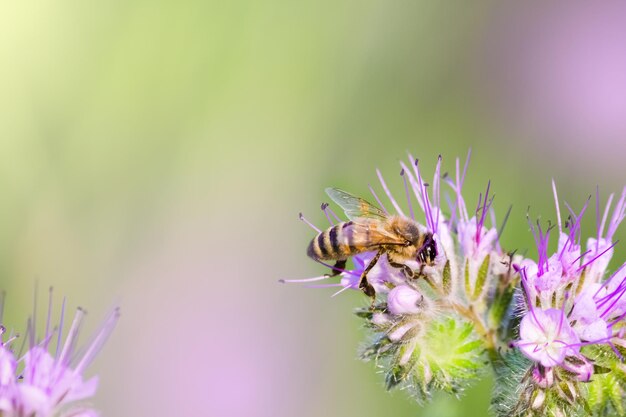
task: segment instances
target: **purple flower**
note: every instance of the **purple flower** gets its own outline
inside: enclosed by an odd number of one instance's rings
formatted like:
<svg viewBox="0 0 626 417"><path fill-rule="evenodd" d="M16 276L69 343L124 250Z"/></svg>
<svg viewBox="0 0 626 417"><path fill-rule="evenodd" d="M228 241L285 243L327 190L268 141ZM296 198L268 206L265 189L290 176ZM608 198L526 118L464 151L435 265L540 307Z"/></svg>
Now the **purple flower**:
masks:
<svg viewBox="0 0 626 417"><path fill-rule="evenodd" d="M574 355L578 352L580 340L570 325L563 312L556 309L540 310L542 309L534 309L522 319L520 326L520 340L517 345L524 354L531 359L538 362L545 367L550 367L558 365L562 363L566 356L570 355Z"/></svg>
<svg viewBox="0 0 626 417"><path fill-rule="evenodd" d="M523 260L521 256L514 257L501 249L499 242L500 231L496 226L490 182L470 209L462 193L470 155L463 166L457 157L453 176L442 175L442 158L437 160L432 181L426 183L421 164L409 153L409 162L400 162L400 174L404 189L403 199L396 199L380 171L376 170L380 187L370 187L369 204L333 189L327 194L345 211L347 219L343 219L324 203L321 207L331 227L325 231L300 216L318 235L310 244L309 256L333 270L333 274L300 280L282 280L317 287L338 287L337 294L349 289L361 291L371 297L369 305L356 310L356 314L367 321L367 328L374 332L371 344L362 350L361 358L374 361L385 370L385 382L388 389L400 386L410 389L419 401L427 400L435 388L456 394L475 379L486 353L496 355L506 343L499 339L501 325L511 310L518 273L511 264ZM360 232L357 239L347 240L343 230L349 226ZM356 252L362 246L369 251L348 258L347 264L337 257ZM416 231L405 235L405 241L397 239L402 227ZM368 285L364 286L361 280L365 271ZM380 256L376 264L370 268L374 256ZM313 256L317 251L324 256Z"/></svg>
<svg viewBox="0 0 626 417"><path fill-rule="evenodd" d="M626 208L626 187L617 203L609 220L613 195L609 199L601 216L598 202L597 230L595 237L587 239L587 251L581 254L580 243L580 222L589 204L584 205L580 212L575 212L566 204L570 214L568 222L563 226L555 184L553 189L556 206L559 240L556 252L549 256L548 249L550 229L543 231L539 225L532 227L538 251L538 262L526 258L515 267L521 272L522 287L527 308L520 325L520 338L515 344L525 356L544 367L558 366L576 374L581 381L588 381L593 373L593 364L579 351L582 346L597 344L608 344L621 357L614 344L623 344L623 333L615 330L616 325L622 321L626 312L626 273L624 264L605 280L606 272L615 244L612 239L617 228L623 219Z"/></svg>
<svg viewBox="0 0 626 417"><path fill-rule="evenodd" d="M65 305L64 301L61 312L61 321L58 328L50 329L50 316L47 322L45 336L37 343L34 318L29 319L27 334L30 348L21 356L13 350L15 335L0 344L0 415L8 417L46 417L50 416L71 417L98 417L97 412L85 406L84 401L94 395L97 388L98 377L84 378L84 372L103 346L115 326L119 316L118 308L110 313L98 331L93 335L88 344L79 349L77 347L79 332L85 313L81 308L77 310L65 340L62 340ZM52 344L56 345L54 350L50 349Z"/></svg>

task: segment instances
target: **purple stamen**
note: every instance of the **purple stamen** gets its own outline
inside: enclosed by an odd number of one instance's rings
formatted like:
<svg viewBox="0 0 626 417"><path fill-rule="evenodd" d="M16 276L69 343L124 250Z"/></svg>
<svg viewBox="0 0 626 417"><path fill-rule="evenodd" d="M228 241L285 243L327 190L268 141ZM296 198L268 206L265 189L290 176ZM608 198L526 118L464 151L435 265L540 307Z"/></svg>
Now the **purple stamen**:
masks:
<svg viewBox="0 0 626 417"><path fill-rule="evenodd" d="M46 323L45 338L47 341L45 344L45 349L47 350L50 339L51 334L50 333L50 324L52 312L52 303L53 289L51 286L49 289L49 295L48 310L47 319Z"/></svg>
<svg viewBox="0 0 626 417"><path fill-rule="evenodd" d="M561 260L565 252L568 248L572 248L576 244L577 236L578 234L578 239L580 239L580 223L588 205L586 203L581 210L580 214L576 215L571 209L568 205L568 209L573 212L574 221L569 221L568 224L569 232L565 243L559 254L559 260Z"/></svg>
<svg viewBox="0 0 626 417"><path fill-rule="evenodd" d="M597 240L600 240L604 231L604 230L612 202L613 198L614 198L614 194L612 192L609 197L603 214L602 219L600 226L598 230Z"/></svg>
<svg viewBox="0 0 626 417"><path fill-rule="evenodd" d="M506 225L512 209L512 205L511 207L510 205L505 215L502 223L498 231L497 237L498 243L499 245L499 241L504 229Z"/></svg>
<svg viewBox="0 0 626 417"><path fill-rule="evenodd" d="M450 195L447 193L445 193L445 198L449 208L450 212L450 217L448 221L450 225L454 225L456 221L457 201L453 202L451 199Z"/></svg>
<svg viewBox="0 0 626 417"><path fill-rule="evenodd" d="M456 195L455 203L453 208L450 220L452 223L456 221L456 214L458 209L459 220L460 219L467 222L469 218L465 204L464 200L461 193L462 185L460 174L460 162L459 158L456 158L455 163L455 174L456 182L454 182L450 179L447 180L448 183L454 191Z"/></svg>
<svg viewBox="0 0 626 417"><path fill-rule="evenodd" d="M466 175L467 170L468 168L471 155L471 148L470 148L467 155L465 164L464 165L463 172L459 186L460 189L463 186Z"/></svg>
<svg viewBox="0 0 626 417"><path fill-rule="evenodd" d="M625 267L626 267L626 263L624 263L604 282L596 292L593 297L595 300L595 298L603 288L607 286L618 273ZM618 286L618 289L622 287L626 281L626 276Z"/></svg>
<svg viewBox="0 0 626 417"><path fill-rule="evenodd" d="M326 208L326 209L332 216L338 222L342 222L342 220L332 209L328 204Z"/></svg>
<svg viewBox="0 0 626 417"><path fill-rule="evenodd" d="M324 213L328 220L331 226L334 226L334 223L331 218L328 212L327 213L328 203L322 203L320 208Z"/></svg>
<svg viewBox="0 0 626 417"><path fill-rule="evenodd" d="M433 217L432 210L432 206L429 200L428 194L426 188L429 184L424 184L424 191L425 207L428 207L428 214L429 226L430 230L434 233L437 233L438 227L438 225L435 221Z"/></svg>
<svg viewBox="0 0 626 417"><path fill-rule="evenodd" d="M489 212L492 228L496 228L497 226L495 211L491 206ZM499 241L500 235L499 231L496 236L495 243L495 248L499 251L501 250Z"/></svg>
<svg viewBox="0 0 626 417"><path fill-rule="evenodd" d="M614 352L622 362L624 361L624 358L613 343L610 341L607 342Z"/></svg>
<svg viewBox="0 0 626 417"><path fill-rule="evenodd" d="M512 347L522 347L534 345L537 345L537 342L523 342L520 340L516 341L513 341L509 343L509 346Z"/></svg>
<svg viewBox="0 0 626 417"><path fill-rule="evenodd" d="M614 298L610 305L604 311L600 316L602 318L606 317L606 316L613 308L624 294L626 291L626 286L625 288L620 291L619 290L619 295L617 297L613 297L617 292L617 291L612 293L612 297L609 298L605 300L601 303L597 305L599 309L601 307L612 298Z"/></svg>
<svg viewBox="0 0 626 417"><path fill-rule="evenodd" d="M424 209L426 217L427 227L434 233L436 233L436 226L432 212L432 208L428 197L427 188L426 190L427 185L423 181L419 168L419 162L417 158L414 163L414 169L416 172L420 192L424 205Z"/></svg>
<svg viewBox="0 0 626 417"><path fill-rule="evenodd" d="M598 232L596 243L596 253L599 249L600 231L600 213L599 203L600 199L599 192L599 186L596 186L596 220L597 234Z"/></svg>
<svg viewBox="0 0 626 417"><path fill-rule="evenodd" d="M598 344L605 343L609 342L612 336L611 337L603 338L591 341L583 341L576 343L562 343L567 347L580 347L594 344Z"/></svg>
<svg viewBox="0 0 626 417"><path fill-rule="evenodd" d="M304 287L309 288L319 289L326 288L331 288L341 286L343 285L340 283L331 283L329 284L309 284L303 285Z"/></svg>
<svg viewBox="0 0 626 417"><path fill-rule="evenodd" d="M118 307L113 312L109 314L101 328L97 333L95 337L91 342L89 346L74 370L74 374L81 374L85 369L93 360L102 348L110 335L118 320L120 315Z"/></svg>
<svg viewBox="0 0 626 417"><path fill-rule="evenodd" d="M0 323L4 322L3 321L4 308L6 293L3 289L0 293Z"/></svg>
<svg viewBox="0 0 626 417"><path fill-rule="evenodd" d="M538 270L538 277L542 276L549 268L548 261L548 253L547 255L549 239L550 231L549 227L544 234L541 226L537 220L537 229L535 229L527 214L527 219L531 230L535 240L538 251L538 264L537 262Z"/></svg>
<svg viewBox="0 0 626 417"><path fill-rule="evenodd" d="M623 220L626 215L626 186L621 195L619 200L616 204L607 232L606 237L607 240L612 240L612 238L619 225Z"/></svg>
<svg viewBox="0 0 626 417"><path fill-rule="evenodd" d="M279 282L282 283L298 283L296 284L302 283L313 282L325 280L331 278L329 275L323 275L323 276L301 279L280 279Z"/></svg>
<svg viewBox="0 0 626 417"><path fill-rule="evenodd" d="M580 219L581 221L583 215L588 207L589 202L591 198L591 196L589 196L586 201L579 215L578 216L567 202L564 202L570 213L576 220L576 221L571 231L574 232L575 230L578 234L577 244L580 245L580 233L578 233L580 230Z"/></svg>
<svg viewBox="0 0 626 417"><path fill-rule="evenodd" d="M526 273L526 269L525 267L519 270L521 277L521 282L524 289L524 293L527 299L527 304L530 312L535 322L541 331L545 333L545 329L537 318L535 313L535 309L533 304L530 299L530 293L528 289L528 279Z"/></svg>
<svg viewBox="0 0 626 417"><path fill-rule="evenodd" d="M608 325L607 327L611 328L613 326L618 323L625 317L626 317L626 312L625 312L622 314L617 318L609 324Z"/></svg>
<svg viewBox="0 0 626 417"><path fill-rule="evenodd" d="M420 187L416 179L417 173L415 170L415 166L413 166L413 169L416 173L415 177L409 169L406 164L402 161L399 162L406 175L414 195L422 211L425 211L424 204L423 200L421 196ZM412 160L414 160L410 153L408 157Z"/></svg>
<svg viewBox="0 0 626 417"><path fill-rule="evenodd" d="M14 341L21 336L18 334L14 334L16 335L10 335L8 339L0 344L2 344L4 346L8 346Z"/></svg>
<svg viewBox="0 0 626 417"><path fill-rule="evenodd" d="M372 195L373 195L379 206L381 208L385 214L389 214L389 213L376 193L373 188L369 183L368 186L368 187Z"/></svg>
<svg viewBox="0 0 626 417"><path fill-rule="evenodd" d="M22 339L22 343L16 357L21 358L24 350L27 339L30 338L31 328L32 325L30 317L29 317L27 321L26 332L25 331L26 336Z"/></svg>
<svg viewBox="0 0 626 417"><path fill-rule="evenodd" d="M560 210L559 202L555 183L554 179L553 178L552 183L553 195L554 197L557 216L558 227L559 229L559 234L562 233L562 226Z"/></svg>
<svg viewBox="0 0 626 417"><path fill-rule="evenodd" d="M354 275L358 275L352 271L340 268L338 268L333 265L329 264L317 259L313 259L317 262L335 271L339 271L341 273L346 273Z"/></svg>
<svg viewBox="0 0 626 417"><path fill-rule="evenodd" d="M60 352L61 341L63 332L64 320L65 311L66 303L66 298L64 297L63 299L60 318L58 334L57 343L55 353L55 359L58 360Z"/></svg>
<svg viewBox="0 0 626 417"><path fill-rule="evenodd" d="M476 211L476 216L478 216L479 211L481 211L479 220L477 223L475 240L476 244L480 243L481 232L485 221L487 212L493 201L493 196L488 202L488 198L490 187L490 181L488 181L486 191L484 197L484 201L482 201L482 208L481 205L481 197L479 197L479 203L478 207Z"/></svg>
<svg viewBox="0 0 626 417"><path fill-rule="evenodd" d="M35 283L35 290L33 296L33 303L34 301L33 310L31 333L29 336L29 341L31 350L35 345L36 341L35 342L36 334L36 324L38 297L38 286L39 284L37 280Z"/></svg>
<svg viewBox="0 0 626 417"><path fill-rule="evenodd" d="M591 248L583 253L573 261L572 261L570 265L572 266L574 265L581 259L586 255L590 253L591 253Z"/></svg>
<svg viewBox="0 0 626 417"><path fill-rule="evenodd" d="M376 172L382 187L389 199L399 215L404 216L406 217L398 204L394 198L389 190L379 169L376 169Z"/></svg>
<svg viewBox="0 0 626 417"><path fill-rule="evenodd" d="M85 314L85 312L81 307L77 308L75 316L62 349L61 353L57 362L57 364L66 365L70 357L77 339L81 324Z"/></svg>
<svg viewBox="0 0 626 417"><path fill-rule="evenodd" d="M578 272L582 271L583 269L592 263L611 249L620 241L616 241L613 243L603 251L592 259L580 267L579 266Z"/></svg>
<svg viewBox="0 0 626 417"><path fill-rule="evenodd" d="M407 179L405 175L405 171L403 167L400 173L400 174L403 179L404 187L410 214L412 219L415 220L415 215L413 209L409 192L409 189Z"/></svg>
<svg viewBox="0 0 626 417"><path fill-rule="evenodd" d="M439 155L435 170L433 181L433 196L435 199L435 203L437 210L435 225L437 229L439 224L439 219L441 210L440 201L440 173L442 161L442 157L443 156Z"/></svg>
<svg viewBox="0 0 626 417"><path fill-rule="evenodd" d="M347 290L351 288L348 284L347 286L343 286L345 287L341 289L331 295L331 298L333 298Z"/></svg>
<svg viewBox="0 0 626 417"><path fill-rule="evenodd" d="M322 231L310 222L304 217L302 213L299 213L299 219L304 222L310 227L318 233L321 233Z"/></svg>

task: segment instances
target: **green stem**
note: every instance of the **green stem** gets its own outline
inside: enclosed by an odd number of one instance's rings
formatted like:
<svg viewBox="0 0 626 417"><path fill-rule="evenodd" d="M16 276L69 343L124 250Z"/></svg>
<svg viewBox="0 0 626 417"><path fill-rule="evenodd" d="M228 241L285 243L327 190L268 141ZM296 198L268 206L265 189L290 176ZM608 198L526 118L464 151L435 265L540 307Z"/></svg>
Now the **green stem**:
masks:
<svg viewBox="0 0 626 417"><path fill-rule="evenodd" d="M499 353L494 330L489 328L476 312L472 306L465 306L455 302L451 301L449 303L449 307L465 318L473 324L476 331L483 340L490 361L493 367L502 359Z"/></svg>

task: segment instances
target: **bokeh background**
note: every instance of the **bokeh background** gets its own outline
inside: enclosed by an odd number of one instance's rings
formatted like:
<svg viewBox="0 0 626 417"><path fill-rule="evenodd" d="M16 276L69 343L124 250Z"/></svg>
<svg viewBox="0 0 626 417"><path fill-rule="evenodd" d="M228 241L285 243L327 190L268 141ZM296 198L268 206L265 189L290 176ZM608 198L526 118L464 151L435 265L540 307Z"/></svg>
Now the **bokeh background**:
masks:
<svg viewBox="0 0 626 417"><path fill-rule="evenodd" d="M323 271L304 254L312 232L297 219L301 210L316 224L323 224L324 186L338 186L364 196L379 167L397 192L401 190L398 161L411 151L431 170L439 153L450 171L456 157L473 151L465 196L472 203L490 179L496 193L495 208L500 218L511 203L514 208L502 240L507 249L528 250L533 242L524 215L555 220L549 180L556 179L561 196L579 209L598 184L603 199L626 184L626 31L624 2L582 3L551 2L319 1L100 1L43 0L3 3L0 21L0 277L8 294L4 324L21 329L32 307L33 290L38 282L41 301L52 284L58 297L89 309L89 331L115 303L123 308L119 326L90 372L99 374L102 382L95 403L105 416L438 416L487 416L491 379L478 382L460 401L442 396L421 409L402 392L386 393L372 365L356 360L356 349L365 336L351 310L366 302L360 294L346 293L331 299L331 291L279 285L277 279L316 276ZM584 227L591 234L595 216L592 209ZM626 254L619 244L616 259Z"/></svg>

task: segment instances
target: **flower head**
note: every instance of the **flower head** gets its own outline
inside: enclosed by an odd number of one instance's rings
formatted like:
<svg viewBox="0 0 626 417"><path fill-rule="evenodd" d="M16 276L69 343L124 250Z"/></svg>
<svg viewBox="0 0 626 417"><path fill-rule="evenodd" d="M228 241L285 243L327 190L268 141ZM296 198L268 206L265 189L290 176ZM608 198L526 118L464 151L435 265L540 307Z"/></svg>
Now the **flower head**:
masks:
<svg viewBox="0 0 626 417"><path fill-rule="evenodd" d="M475 212L470 210L462 193L470 154L464 166L458 158L454 177L441 176L442 158L438 158L430 186L424 179L420 163L410 154L408 163L400 162L400 174L405 194L404 202L395 198L381 172L376 170L382 193L369 186L374 204L359 202L359 206L378 206L370 211L378 218L400 218L404 221L414 222L425 237L416 257L398 258L382 244L351 257L352 267L323 263L333 269L333 274L301 280L285 280L320 287L339 287L339 293L349 289L363 290L362 280L366 280L371 298L370 308L358 310L358 314L366 319L368 327L374 330L374 342L361 352L364 359L374 359L386 369L388 388L401 384L411 389L420 401L428 399L434 386L456 394L461 388L473 380L482 360L484 346L480 336L487 338L491 348L496 349L495 333L487 330L491 322L497 323L505 316L512 298L516 272L510 268L512 258L501 249L492 206L493 197L490 193L490 182L478 197ZM349 221L344 221L325 203L321 207L332 228L360 221L355 215L354 205L346 205L334 198L332 191L329 196L344 209ZM318 240L325 239L326 233L301 216L316 232ZM338 274L341 281L332 283L317 283L329 279ZM421 250L429 250L428 256L419 256ZM368 217L363 223L372 224Z"/></svg>
<svg viewBox="0 0 626 417"><path fill-rule="evenodd" d="M497 378L493 407L503 417L525 417L606 414L612 411L624 416L626 384L624 361L626 350L626 262L611 273L607 273L614 251L616 230L626 216L626 188L614 206L612 194L602 211L597 197L597 232L583 241L580 224L589 206L590 198L578 212L565 203L569 215L562 217L554 182L557 222L544 228L541 223L530 223L537 250L536 256L527 258L504 251L498 241L508 214L501 227L496 226L490 182L471 207L462 192L467 168L457 158L454 176L441 175L442 159L437 160L432 186L425 182L418 161L409 154L409 163L401 162L401 175L406 199L404 203L394 197L380 171L376 171L382 192L369 188L376 205L337 189L327 189L328 196L343 209L347 219L342 219L325 202L321 207L331 227L323 231L301 216L318 233L309 246L308 255L333 270L332 274L301 280L284 280L319 287L340 287L335 295L351 289L364 292L369 298L369 305L356 311L372 332L371 340L361 352L362 359L374 361L384 371L386 386L407 388L420 403L428 400L436 388L456 395L475 379L485 363L491 362ZM559 238L554 252L550 243L555 234ZM339 282L318 283L338 276ZM404 234L397 224L409 225Z"/></svg>
<svg viewBox="0 0 626 417"><path fill-rule="evenodd" d="M26 337L29 342L29 347L23 355L13 349L16 336L10 337L0 343L0 415L10 417L90 417L98 415L96 411L85 406L84 401L94 395L98 384L97 376L85 379L84 372L100 350L113 329L119 317L119 309L115 310L109 314L100 328L93 336L90 342L81 348L77 348L80 328L86 313L80 307L75 314L64 341L63 335L65 300L61 309L61 319L58 327L50 328L50 315L47 321L45 333L41 339L37 338L35 331L36 325L34 315L28 322Z"/></svg>
<svg viewBox="0 0 626 417"><path fill-rule="evenodd" d="M583 405L585 389L578 383L589 381L603 391L605 380L609 387L613 377L605 373L616 363L621 363L623 356L618 347L625 346L623 321L626 311L626 262L607 277L607 271L615 243L613 237L618 226L623 219L626 208L626 187L614 208L610 219L612 197L611 195L600 217L599 196L596 205L598 213L596 235L588 239L585 253L581 253L581 220L588 207L588 201L578 213L565 204L570 213L568 222L562 224L556 188L553 182L559 238L556 252L549 254L548 248L552 227L544 231L539 224L531 225L537 246L538 260L525 259L514 267L520 270L524 304L519 330L519 339L513 343L526 358L530 359L532 375L549 375L549 378L528 378L523 392L533 393L524 401L541 407L534 407L541 413L573 413L574 407ZM595 376L595 364L603 361L603 375ZM535 398L542 398L542 402L535 402ZM563 386L569 387L566 391L561 390ZM564 412L567 405L569 412Z"/></svg>
<svg viewBox="0 0 626 417"><path fill-rule="evenodd" d="M585 345L609 343L617 334L613 328L622 318L626 304L626 275L623 271L625 263L604 282L605 275L615 244L611 240L619 224L623 220L626 207L626 188L613 212L606 234L603 233L610 209L613 196L609 198L602 219L598 224L596 237L589 239L586 253L580 255L580 221L587 208L587 203L578 214L568 207L571 213L567 226L570 230L564 233L556 191L553 183L557 212L559 235L559 244L555 253L549 256L548 249L550 230L544 232L538 224L533 230L538 249L539 257L537 264L531 260L523 260L518 267L522 276L522 286L527 304L527 310L521 322L519 347L526 356L546 366L563 365L566 355L562 354L553 355L551 359L538 354L539 350L529 348L528 339L553 330L557 328L569 336L564 339L556 337L565 343L561 343L562 349L553 348L564 353L566 343L582 341ZM557 312L559 325L554 328Z"/></svg>

